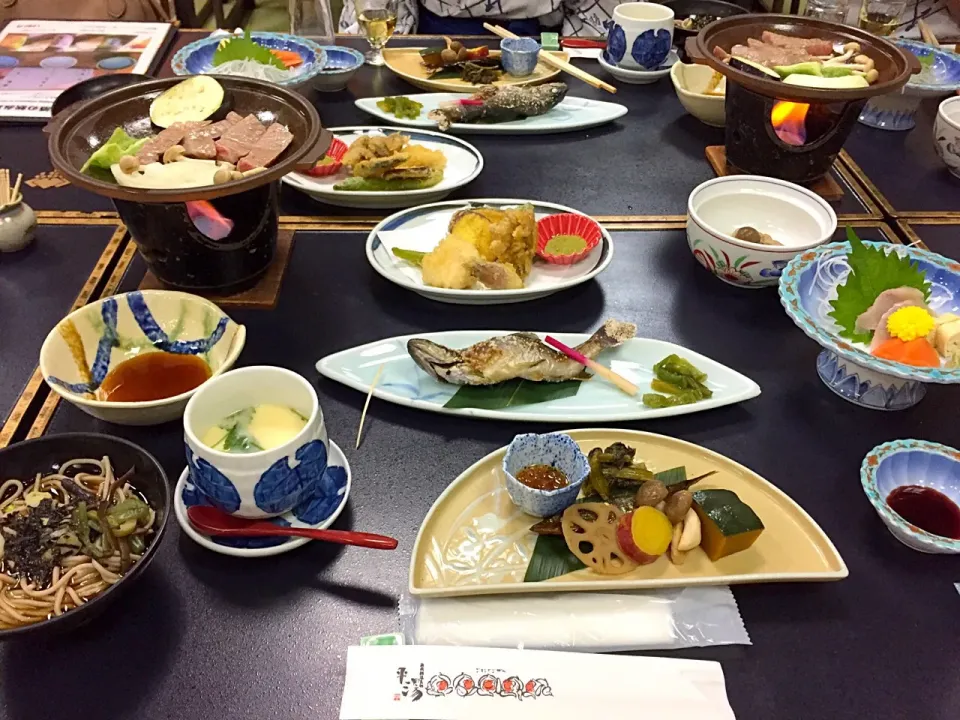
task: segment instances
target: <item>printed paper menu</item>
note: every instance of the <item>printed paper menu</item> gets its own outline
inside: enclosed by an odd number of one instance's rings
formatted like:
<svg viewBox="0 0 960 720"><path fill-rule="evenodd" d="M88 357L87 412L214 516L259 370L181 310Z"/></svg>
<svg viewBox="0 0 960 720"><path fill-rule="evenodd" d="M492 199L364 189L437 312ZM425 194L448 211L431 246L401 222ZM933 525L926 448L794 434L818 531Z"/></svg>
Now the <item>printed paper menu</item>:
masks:
<svg viewBox="0 0 960 720"><path fill-rule="evenodd" d="M37 120L49 118L52 103L62 91L81 81L102 75L120 73L146 74L152 69L172 30L171 24L93 21L44 21L16 20L7 24L0 33L0 120Z"/></svg>

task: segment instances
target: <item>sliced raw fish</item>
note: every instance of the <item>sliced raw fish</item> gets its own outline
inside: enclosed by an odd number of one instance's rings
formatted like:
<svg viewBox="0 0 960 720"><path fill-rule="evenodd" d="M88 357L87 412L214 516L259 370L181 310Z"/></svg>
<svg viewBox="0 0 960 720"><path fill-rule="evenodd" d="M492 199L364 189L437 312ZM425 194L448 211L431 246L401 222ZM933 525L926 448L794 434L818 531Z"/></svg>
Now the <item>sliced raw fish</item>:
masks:
<svg viewBox="0 0 960 720"><path fill-rule="evenodd" d="M877 297L871 306L856 319L855 327L858 332L876 331L881 323L888 311L895 305L927 307L925 301L924 293L916 288L908 287L900 287L883 291Z"/></svg>
<svg viewBox="0 0 960 720"><path fill-rule="evenodd" d="M887 322L892 314L905 307L925 307L925 303L908 300L906 301L897 303L887 309L887 310L881 317L875 329L874 335L870 344L870 350L872 351L877 347L888 340L892 337L887 328Z"/></svg>

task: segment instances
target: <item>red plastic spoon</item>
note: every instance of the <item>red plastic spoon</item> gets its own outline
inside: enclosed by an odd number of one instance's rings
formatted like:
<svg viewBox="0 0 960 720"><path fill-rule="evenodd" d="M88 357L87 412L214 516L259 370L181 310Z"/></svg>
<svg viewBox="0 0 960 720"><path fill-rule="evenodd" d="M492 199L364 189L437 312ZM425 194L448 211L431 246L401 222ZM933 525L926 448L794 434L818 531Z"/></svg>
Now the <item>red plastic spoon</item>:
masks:
<svg viewBox="0 0 960 720"><path fill-rule="evenodd" d="M396 539L386 536L363 532L287 527L279 526L269 522L245 519L229 515L215 508L207 506L194 506L187 509L187 515L192 525L202 533L215 536L284 536L305 537L310 539L382 550L394 550L399 543Z"/></svg>

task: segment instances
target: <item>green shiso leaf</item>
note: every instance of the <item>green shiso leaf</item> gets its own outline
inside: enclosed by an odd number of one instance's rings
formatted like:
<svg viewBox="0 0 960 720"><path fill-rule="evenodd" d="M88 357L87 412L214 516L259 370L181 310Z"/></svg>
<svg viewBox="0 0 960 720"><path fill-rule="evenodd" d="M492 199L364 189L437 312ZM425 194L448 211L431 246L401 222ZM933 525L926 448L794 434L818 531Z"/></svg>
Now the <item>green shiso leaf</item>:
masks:
<svg viewBox="0 0 960 720"><path fill-rule="evenodd" d="M679 483L683 483L687 481L687 474L684 466L680 466L655 473L654 477L668 487Z"/></svg>
<svg viewBox="0 0 960 720"><path fill-rule="evenodd" d="M575 396L583 381L575 380L560 382L532 382L516 379L495 385L485 386L461 386L458 390L445 404L445 408L478 408L492 410L503 409L515 406L530 405Z"/></svg>
<svg viewBox="0 0 960 720"><path fill-rule="evenodd" d="M227 62L238 60L251 60L264 65L270 65L282 70L287 69L283 62L267 48L256 43L252 38L251 32L247 29L242 37L233 37L225 40L219 44L214 54L212 63L215 67Z"/></svg>
<svg viewBox="0 0 960 720"><path fill-rule="evenodd" d="M569 549L564 538L556 535L539 535L537 539L534 551L527 568L524 578L524 582L539 582L582 569L586 567Z"/></svg>
<svg viewBox="0 0 960 720"><path fill-rule="evenodd" d="M840 335L849 340L868 343L872 336L872 332L856 332L856 318L869 308L883 291L903 287L911 287L922 291L929 298L930 285L918 264L907 257L901 257L895 252L885 253L883 248L866 247L849 225L846 232L851 249L847 256L850 272L842 285L837 287L838 297L830 302L833 309L829 314L840 327Z"/></svg>

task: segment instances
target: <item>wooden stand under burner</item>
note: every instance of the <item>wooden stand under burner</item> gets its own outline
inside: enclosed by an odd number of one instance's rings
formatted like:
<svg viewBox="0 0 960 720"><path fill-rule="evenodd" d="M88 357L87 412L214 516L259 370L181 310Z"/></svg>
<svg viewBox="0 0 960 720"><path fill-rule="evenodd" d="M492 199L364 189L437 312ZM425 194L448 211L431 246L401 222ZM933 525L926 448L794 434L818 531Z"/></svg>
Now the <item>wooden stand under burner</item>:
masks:
<svg viewBox="0 0 960 720"><path fill-rule="evenodd" d="M293 230L279 229L275 254L270 266L258 283L250 289L231 295L224 296L194 291L194 294L204 297L224 308L230 307L248 309L275 309L282 284L291 257L293 242ZM156 289L168 289L152 272L148 271L139 285L139 290Z"/></svg>
<svg viewBox="0 0 960 720"><path fill-rule="evenodd" d="M817 180L810 183L801 184L829 202L836 202L841 201L845 193L843 188L829 172ZM727 162L725 145L709 146L705 150L706 156L711 166L717 175L721 177L732 175L749 174L731 165Z"/></svg>

